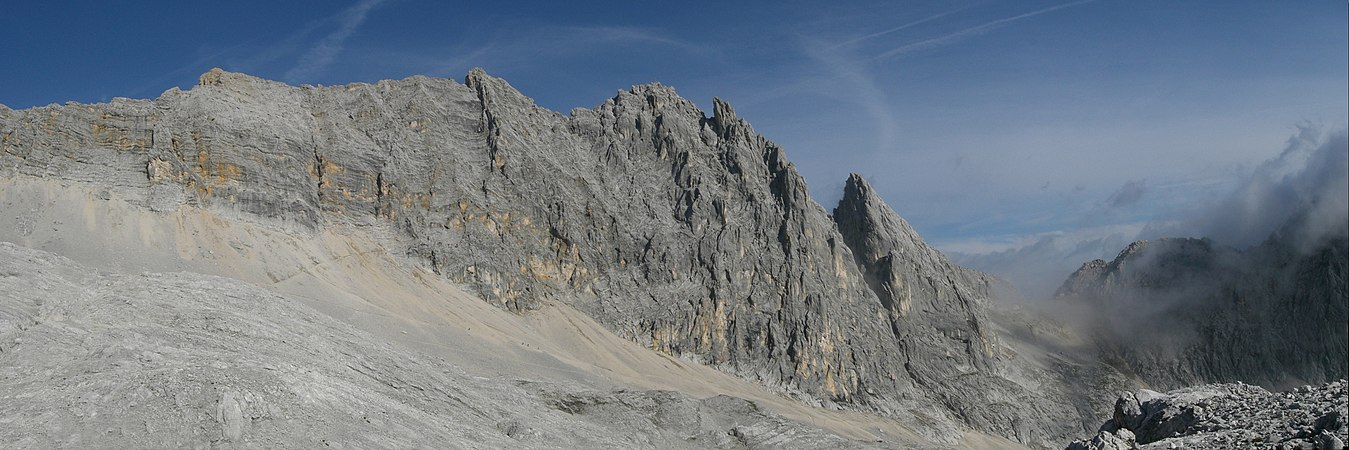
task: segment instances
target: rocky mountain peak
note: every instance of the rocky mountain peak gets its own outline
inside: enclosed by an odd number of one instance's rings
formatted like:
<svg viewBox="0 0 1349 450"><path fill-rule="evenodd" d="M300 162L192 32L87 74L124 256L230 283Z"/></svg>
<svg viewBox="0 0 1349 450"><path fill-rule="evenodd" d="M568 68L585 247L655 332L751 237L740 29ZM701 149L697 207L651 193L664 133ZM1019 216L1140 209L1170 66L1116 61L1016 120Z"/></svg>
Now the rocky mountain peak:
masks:
<svg viewBox="0 0 1349 450"><path fill-rule="evenodd" d="M883 203L877 195L871 185L860 175L852 172L845 181L843 196L834 212L837 216L840 211L853 213L865 216L870 216L879 211L872 211Z"/></svg>
<svg viewBox="0 0 1349 450"><path fill-rule="evenodd" d="M224 84L227 77L232 77L237 74L227 72L218 67L214 67L201 75L198 81L198 85L203 86L218 86Z"/></svg>
<svg viewBox="0 0 1349 450"><path fill-rule="evenodd" d="M883 201L872 186L860 175L853 173L846 179L843 196L833 212L833 218L859 258L866 264L873 263L893 253L915 262L921 261L924 265L933 267L950 266L945 257L929 246L908 223Z"/></svg>
<svg viewBox="0 0 1349 450"><path fill-rule="evenodd" d="M1297 240L1277 239L1277 234L1260 245L1239 251L1206 239L1170 238L1130 243L1112 262L1090 261L1068 278L1055 296L1089 311L1098 342L1104 354L1153 385L1173 388L1197 383L1247 381L1277 389L1294 383L1323 382L1348 376L1344 362L1349 354L1349 294L1346 290L1346 240L1325 240L1313 251L1300 251Z"/></svg>
<svg viewBox="0 0 1349 450"><path fill-rule="evenodd" d="M713 119L717 124L719 130L725 130L733 123L738 121L738 117L730 104L718 97L714 97L714 112Z"/></svg>
<svg viewBox="0 0 1349 450"><path fill-rule="evenodd" d="M955 408L974 400L968 393L955 388L962 377L980 380L981 389L991 389L1009 397L1023 398L1024 393L1008 384L996 389L988 374L1002 367L996 356L1002 344L991 330L987 307L995 280L984 274L951 264L946 257L926 243L911 226L883 201L872 186L861 176L854 174L847 179L844 194L832 216L863 274L868 287L875 293L882 305L893 339L899 341L907 359L916 362L905 366L909 375L920 384L936 390L940 399ZM965 420L980 423L1000 423L1000 418L972 411ZM939 360L945 363L915 363Z"/></svg>
<svg viewBox="0 0 1349 450"><path fill-rule="evenodd" d="M1056 292L1057 297L1075 296L1101 288L1101 280L1110 280L1107 285L1132 285L1161 288L1199 283L1204 281L1195 279L1205 277L1199 273L1206 273L1231 260L1228 256L1233 250L1215 246L1211 240L1190 238L1164 238L1153 240L1140 240L1130 243L1110 262L1099 259L1087 262L1070 276Z"/></svg>
<svg viewBox="0 0 1349 450"><path fill-rule="evenodd" d="M0 130L15 130L0 152L0 173L94 183L154 212L190 206L307 233L337 225L376 230L387 250L420 262L447 281L466 286L488 303L522 315L554 302L571 305L619 335L658 352L708 364L808 402L875 411L895 417L923 413L927 436L952 443L966 425L1039 445L1076 433L1071 410L1005 378L987 315L990 278L952 264L929 245L856 175L832 217L808 195L807 185L782 148L757 133L724 100L714 98L711 118L663 84L638 85L590 109L575 109L569 117L540 107L505 81L474 68L460 84L448 79L419 77L368 84L295 87L220 70L210 70L193 90L146 101L19 111L0 115ZM1007 401L1035 408L1003 408Z"/></svg>
<svg viewBox="0 0 1349 450"><path fill-rule="evenodd" d="M526 97L505 80L488 74L485 69L479 67L475 67L466 74L464 80L464 85L482 94L489 93L500 95L506 95L512 97Z"/></svg>
<svg viewBox="0 0 1349 450"><path fill-rule="evenodd" d="M663 104L659 102L663 100L686 101L676 91L674 87L663 84L659 82L651 82L632 86L628 92L647 98L650 101L655 101L656 103L651 104L652 109L661 109Z"/></svg>
<svg viewBox="0 0 1349 450"><path fill-rule="evenodd" d="M1097 279L1101 278L1110 267L1110 263L1102 259L1094 259L1083 264L1080 268L1073 272L1055 292L1054 298L1066 298L1091 289Z"/></svg>
<svg viewBox="0 0 1349 450"><path fill-rule="evenodd" d="M229 89L240 89L249 86L265 86L287 88L291 87L283 83L269 80L243 73L227 71L218 67L214 67L206 72L199 76L197 86L202 87L221 87Z"/></svg>
<svg viewBox="0 0 1349 450"><path fill-rule="evenodd" d="M499 112L512 111L534 114L561 115L537 106L532 98L525 95L512 86L508 81L491 75L481 68L474 68L464 77L464 85L475 92L488 121L488 126L501 125L493 119Z"/></svg>

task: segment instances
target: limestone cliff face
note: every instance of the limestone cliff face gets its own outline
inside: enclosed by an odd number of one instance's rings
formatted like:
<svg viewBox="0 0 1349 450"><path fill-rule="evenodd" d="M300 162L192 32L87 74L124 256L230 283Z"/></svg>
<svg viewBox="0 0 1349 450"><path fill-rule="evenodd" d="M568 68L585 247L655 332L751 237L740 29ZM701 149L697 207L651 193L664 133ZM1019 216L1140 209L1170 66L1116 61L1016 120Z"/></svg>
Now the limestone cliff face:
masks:
<svg viewBox="0 0 1349 450"><path fill-rule="evenodd" d="M1349 262L1349 242L1342 230L1308 247L1286 231L1296 229L1291 224L1260 245L1245 251L1225 248L1205 239L1168 239L1134 242L1111 262L1097 260L1088 263L1070 277L1056 295L1063 301L1083 303L1097 312L1098 336L1102 354L1119 368L1159 387L1172 388L1209 382L1249 382L1277 389L1344 378L1349 370L1349 291L1346 287L1346 266Z"/></svg>
<svg viewBox="0 0 1349 450"><path fill-rule="evenodd" d="M894 338L902 343L915 339L932 341L919 345L910 344L913 350L960 350L959 364L968 370L988 369L994 350L994 337L980 326L988 322L986 304L992 279L986 275L951 264L943 255L927 245L910 225L885 204L865 180L854 174L847 181L843 197L833 216L868 284L883 305Z"/></svg>
<svg viewBox="0 0 1349 450"><path fill-rule="evenodd" d="M562 115L539 107L504 81L474 69L462 83L426 77L333 87L296 87L213 69L190 91L171 90L152 101L118 99L108 104L52 106L19 111L0 110L0 174L14 173L102 184L159 210L191 203L309 231L336 220L372 228L395 250L423 260L444 277L472 286L488 301L521 313L553 300L577 306L619 334L661 352L695 359L811 401L842 404L928 422L932 433L950 438L952 415L975 427L1043 446L1081 431L1060 418L1069 413L999 375L1005 364L986 318L989 279L953 265L931 248L858 177L849 179L848 191L832 217L807 194L805 183L779 146L761 136L719 99L710 118L671 88L652 83L623 91L596 107Z"/></svg>
<svg viewBox="0 0 1349 450"><path fill-rule="evenodd" d="M897 342L902 353L898 355L907 375L917 386L967 423L977 424L1029 443L1049 437L1044 429L1029 420L1053 421L1068 429L1082 417L1067 407L1072 401L1057 391L1063 387L1050 382L1026 388L1002 376L1014 362L1008 361L1006 349L992 329L988 302L998 281L985 274L954 265L944 255L927 245L912 227L889 207L863 178L854 174L847 180L843 196L832 215L867 284L880 303L889 335L875 338Z"/></svg>

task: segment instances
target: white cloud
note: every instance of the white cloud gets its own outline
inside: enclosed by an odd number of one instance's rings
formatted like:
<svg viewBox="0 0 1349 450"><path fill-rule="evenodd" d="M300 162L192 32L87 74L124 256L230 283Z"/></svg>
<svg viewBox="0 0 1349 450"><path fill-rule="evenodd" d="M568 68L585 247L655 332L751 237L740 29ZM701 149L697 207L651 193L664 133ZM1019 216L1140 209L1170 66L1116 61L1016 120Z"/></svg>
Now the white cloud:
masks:
<svg viewBox="0 0 1349 450"><path fill-rule="evenodd" d="M1293 242L1308 250L1329 235L1345 235L1349 226L1349 141L1345 130L1326 133L1315 127L1301 126L1279 155L1242 174L1235 174L1230 181L1210 186L1194 182L1165 183L1146 186L1132 180L1095 207L1084 211L1078 223L1087 225L1072 230L1030 234L1011 234L934 243L937 247L950 254L957 263L993 274L1014 283L1029 299L1047 298L1080 264L1093 259L1111 260L1125 245L1135 240L1168 237L1209 237L1219 244L1241 248L1260 243L1277 231L1292 233ZM1220 186L1227 187L1224 193L1212 192L1191 197L1181 203L1162 208L1147 221L1132 221L1114 212L1144 203L1174 201L1177 196Z"/></svg>
<svg viewBox="0 0 1349 450"><path fill-rule="evenodd" d="M804 53L836 79L843 82L848 88L842 89L832 87L837 83L818 83L814 88L818 91L820 86L831 86L824 94L838 97L842 100L860 106L871 120L874 133L874 150L879 153L890 149L894 143L897 125L894 112L885 90L880 87L869 72L866 66L850 58L844 53L829 49L817 43L807 43L803 49Z"/></svg>
<svg viewBox="0 0 1349 450"><path fill-rule="evenodd" d="M320 40L300 57L295 66L284 74L284 79L293 82L299 82L317 73L332 64L338 54L344 49L345 43L359 28L373 9L381 4L385 0L362 0L340 13L338 17L338 28Z"/></svg>
<svg viewBox="0 0 1349 450"><path fill-rule="evenodd" d="M1242 247L1258 244L1276 231L1285 231L1297 234L1296 239L1312 245L1327 233L1342 232L1349 218L1349 140L1344 129L1327 133L1315 126L1301 125L1297 134L1289 138L1284 150L1276 157L1266 161L1240 180L1236 189L1219 201L1181 217L1171 223L1154 226L1146 234L1157 236L1174 235L1212 238L1223 244ZM1296 221L1295 229L1279 230L1291 221Z"/></svg>
<svg viewBox="0 0 1349 450"><path fill-rule="evenodd" d="M968 8L960 8L955 10L945 12L930 16L895 27L876 32L871 33L842 42L829 47L831 50L890 34L917 26L964 10Z"/></svg>
<svg viewBox="0 0 1349 450"><path fill-rule="evenodd" d="M1029 299L1048 299L1064 280L1083 263L1095 259L1110 259L1126 245L1134 240L1145 227L1145 222L1106 225L1026 235L1011 235L999 237L970 239L936 244L958 264L995 275L1012 283Z"/></svg>
<svg viewBox="0 0 1349 450"><path fill-rule="evenodd" d="M400 55L395 52L377 55L383 61L395 56L404 59L403 64L415 67L417 72L446 76L459 76L474 67L482 67L496 74L529 68L550 66L562 61L576 60L604 55L617 50L638 46L648 52L673 50L681 56L691 56L704 61L724 61L725 57L720 49L712 46L700 45L648 28L620 26L539 26L528 23L496 27L511 32L483 33L481 39L459 43L435 54ZM648 53L648 58L661 56Z"/></svg>
<svg viewBox="0 0 1349 450"><path fill-rule="evenodd" d="M882 59L889 58L914 51L933 48L949 44L968 37L982 34L1008 23L1071 7L1092 2L1096 0L1081 0L1054 6L989 22L983 24L940 36L923 40L891 49L876 56L876 59Z"/></svg>

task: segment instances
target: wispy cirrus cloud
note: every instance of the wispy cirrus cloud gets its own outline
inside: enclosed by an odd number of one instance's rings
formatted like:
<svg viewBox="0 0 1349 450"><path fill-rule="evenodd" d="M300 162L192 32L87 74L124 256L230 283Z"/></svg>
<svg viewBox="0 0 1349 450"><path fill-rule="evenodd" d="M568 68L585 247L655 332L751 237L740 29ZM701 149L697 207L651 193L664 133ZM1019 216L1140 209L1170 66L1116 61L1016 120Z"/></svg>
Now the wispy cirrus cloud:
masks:
<svg viewBox="0 0 1349 450"><path fill-rule="evenodd" d="M1096 0L1079 0L996 20L943 35L900 46L879 54L873 59L885 59L901 55L910 52L938 47L952 43L968 37L983 34L1009 23L1059 10L1092 2ZM914 23L898 28L901 29L918 24ZM936 17L917 22L920 23Z"/></svg>
<svg viewBox="0 0 1349 450"><path fill-rule="evenodd" d="M835 49L897 32L907 29L966 10L967 8L961 8L930 16L895 27L857 37L831 46L828 48Z"/></svg>
<svg viewBox="0 0 1349 450"><path fill-rule="evenodd" d="M811 59L850 89L838 90L843 100L860 106L873 123L875 152L882 152L890 148L894 141L897 130L895 114L885 91L877 82L866 65L845 54L817 44L807 43L803 48L803 52Z"/></svg>
<svg viewBox="0 0 1349 450"><path fill-rule="evenodd" d="M459 74L472 67L485 67L495 71L514 67L547 65L562 60L592 57L634 46L650 49L666 49L712 61L724 61L725 57L721 50L711 46L697 44L650 28L621 26L534 26L520 25L498 27L504 29L525 29L529 31L487 33L484 39L451 48L444 54L416 54L404 55L407 64L424 67L427 72L440 75Z"/></svg>
<svg viewBox="0 0 1349 450"><path fill-rule="evenodd" d="M338 28L324 37L302 54L296 64L284 74L284 78L289 81L298 81L311 76L332 64L338 54L344 49L345 43L359 28L365 21L370 12L386 0L362 0L337 15Z"/></svg>
<svg viewBox="0 0 1349 450"><path fill-rule="evenodd" d="M621 42L626 43L643 42L663 45L676 48L693 53L702 53L709 52L710 48L698 45L662 34L654 30L645 28L622 26L571 26L556 28L558 32L581 39L599 42Z"/></svg>

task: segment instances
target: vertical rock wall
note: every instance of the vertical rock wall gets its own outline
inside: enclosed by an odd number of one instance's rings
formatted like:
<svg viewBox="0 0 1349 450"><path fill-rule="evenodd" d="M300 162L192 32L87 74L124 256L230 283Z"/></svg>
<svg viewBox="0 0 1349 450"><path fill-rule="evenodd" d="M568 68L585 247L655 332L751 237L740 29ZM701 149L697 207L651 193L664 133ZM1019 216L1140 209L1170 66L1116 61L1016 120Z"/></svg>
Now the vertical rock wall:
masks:
<svg viewBox="0 0 1349 450"><path fill-rule="evenodd" d="M618 333L655 350L704 362L812 402L848 405L925 423L930 432L952 440L958 434L951 419L1030 443L1048 443L1081 432L1061 418L1073 413L998 375L1006 363L985 318L990 279L952 264L930 247L856 175L832 216L808 196L805 183L780 147L756 133L728 104L716 99L711 118L668 87L653 83L622 91L593 109L576 109L568 117L539 107L504 81L474 69L463 84L427 77L330 87L296 87L213 69L190 91L171 90L153 101L119 99L109 104L52 106L21 111L0 110L0 171L102 184L163 210L190 203L310 231L336 220L384 231L392 250L420 258L446 278L473 286L488 301L520 313L554 300L575 305Z"/></svg>

